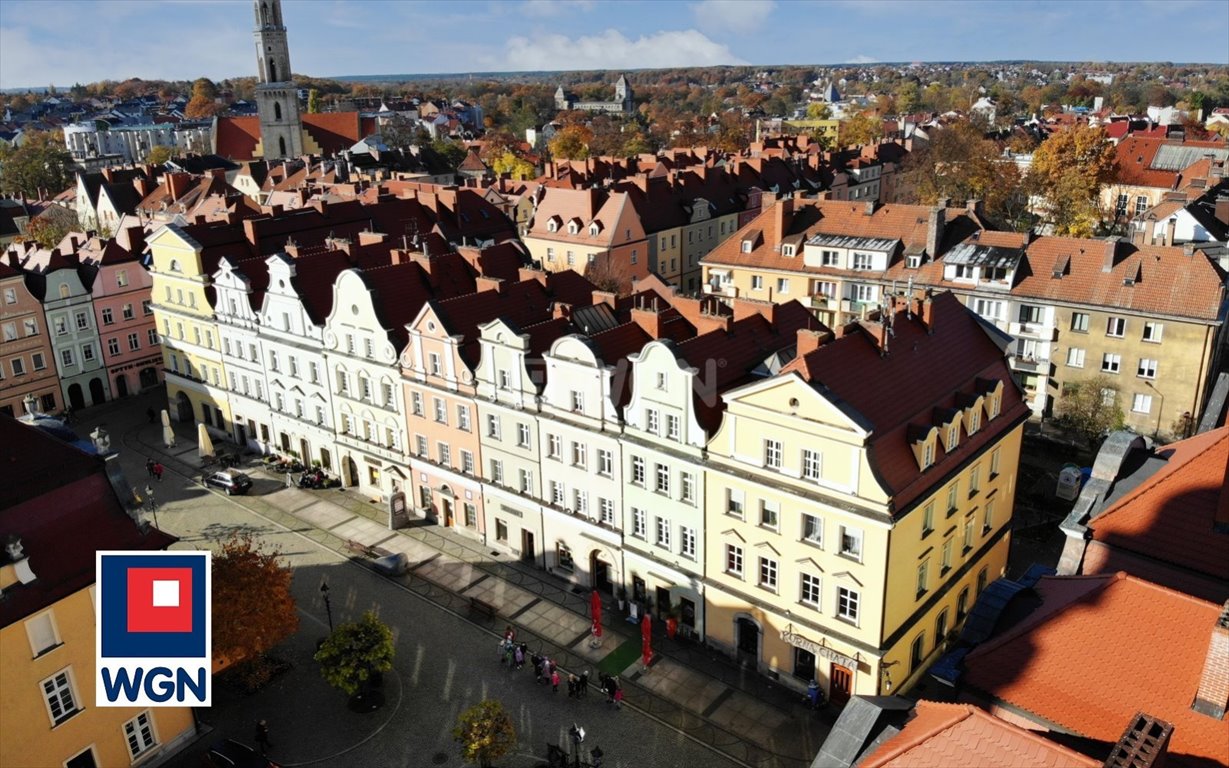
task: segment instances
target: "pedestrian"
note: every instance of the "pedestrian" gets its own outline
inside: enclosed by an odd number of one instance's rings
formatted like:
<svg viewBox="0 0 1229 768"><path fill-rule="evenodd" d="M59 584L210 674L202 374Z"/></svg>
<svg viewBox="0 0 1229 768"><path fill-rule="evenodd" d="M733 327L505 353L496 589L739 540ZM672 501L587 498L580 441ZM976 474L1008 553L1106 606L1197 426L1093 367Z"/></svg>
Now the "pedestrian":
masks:
<svg viewBox="0 0 1229 768"><path fill-rule="evenodd" d="M513 644L515 637L515 631L510 625L506 625L503 637L505 642L509 644Z"/></svg>
<svg viewBox="0 0 1229 768"><path fill-rule="evenodd" d="M603 687L607 695L607 703L613 703L614 701L615 692L617 685L613 676L606 676Z"/></svg>
<svg viewBox="0 0 1229 768"><path fill-rule="evenodd" d="M161 482L164 469L163 465L159 462L155 462L153 468L153 473L157 481Z"/></svg>
<svg viewBox="0 0 1229 768"><path fill-rule="evenodd" d="M152 458L148 458L146 464L147 473L150 477L154 477L154 472L155 462Z"/></svg>
<svg viewBox="0 0 1229 768"><path fill-rule="evenodd" d="M578 679L575 675L568 673L568 698L579 698L578 689Z"/></svg>
<svg viewBox="0 0 1229 768"><path fill-rule="evenodd" d="M809 683L807 689L807 693L808 703L811 709L818 709L819 703L819 693L820 689L816 680L812 679Z"/></svg>
<svg viewBox="0 0 1229 768"><path fill-rule="evenodd" d="M515 646L511 643L505 643L503 647L504 648L503 655L501 659L501 664L506 664L509 669L513 669L514 650Z"/></svg>
<svg viewBox="0 0 1229 768"><path fill-rule="evenodd" d="M522 669L524 664L524 655L523 646L519 645L515 647L513 659L514 657L515 668L518 670Z"/></svg>
<svg viewBox="0 0 1229 768"><path fill-rule="evenodd" d="M152 407L151 408L147 408L146 412L148 423L153 424L155 421L156 413Z"/></svg>
<svg viewBox="0 0 1229 768"><path fill-rule="evenodd" d="M553 670L550 677L552 688L552 692L557 694L560 680L560 676L558 670Z"/></svg>
<svg viewBox="0 0 1229 768"><path fill-rule="evenodd" d="M535 654L533 660L535 672L535 683L542 683L543 671L545 664L545 660L541 657Z"/></svg>
<svg viewBox="0 0 1229 768"><path fill-rule="evenodd" d="M613 698L616 710L620 710L623 700L623 690L616 682L616 686Z"/></svg>
<svg viewBox="0 0 1229 768"><path fill-rule="evenodd" d="M547 661L549 672L551 675L555 674L557 667L557 661L548 658Z"/></svg>
<svg viewBox="0 0 1229 768"><path fill-rule="evenodd" d="M287 488L292 488L293 484L292 473L288 471L286 474L285 484Z"/></svg>
<svg viewBox="0 0 1229 768"><path fill-rule="evenodd" d="M262 755L263 755L273 746L269 740L269 734L266 720L262 719L256 724L255 739L256 744Z"/></svg>
<svg viewBox="0 0 1229 768"><path fill-rule="evenodd" d="M582 698L586 697L589 683L589 670L585 669L579 677L577 685L577 694L578 698Z"/></svg>

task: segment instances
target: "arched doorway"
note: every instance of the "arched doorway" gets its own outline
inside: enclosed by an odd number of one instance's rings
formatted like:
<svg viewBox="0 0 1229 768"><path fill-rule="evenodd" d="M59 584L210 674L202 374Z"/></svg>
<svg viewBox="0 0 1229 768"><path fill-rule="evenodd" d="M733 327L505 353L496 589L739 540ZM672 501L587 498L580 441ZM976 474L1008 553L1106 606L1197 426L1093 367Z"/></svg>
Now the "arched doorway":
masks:
<svg viewBox="0 0 1229 768"><path fill-rule="evenodd" d="M735 635L738 663L757 669L760 655L760 628L754 620L744 616L739 616L735 622Z"/></svg>
<svg viewBox="0 0 1229 768"><path fill-rule="evenodd" d="M181 391L176 394L175 408L176 420L182 422L193 422L193 408L191 402L183 391Z"/></svg>
<svg viewBox="0 0 1229 768"><path fill-rule="evenodd" d="M342 471L344 484L348 487L354 487L358 485L358 474L357 465L351 457L347 456L342 459Z"/></svg>
<svg viewBox="0 0 1229 768"><path fill-rule="evenodd" d="M140 387L144 389L156 386L158 383L157 372L154 367L147 367L140 370Z"/></svg>
<svg viewBox="0 0 1229 768"><path fill-rule="evenodd" d="M441 487L439 494L440 501L438 522L442 523L446 527L453 527L454 523L455 495L447 484Z"/></svg>
<svg viewBox="0 0 1229 768"><path fill-rule="evenodd" d="M105 389L104 385L100 378L95 377L90 380L89 386L91 397L91 404L96 405L102 403L106 400Z"/></svg>
<svg viewBox="0 0 1229 768"><path fill-rule="evenodd" d="M127 378L125 374L118 374L115 379L116 389L116 396L121 398L129 395L128 391Z"/></svg>
<svg viewBox="0 0 1229 768"><path fill-rule="evenodd" d="M609 595L613 595L613 585L610 572L611 565L603 559L600 550L591 551L590 560L591 588Z"/></svg>
<svg viewBox="0 0 1229 768"><path fill-rule="evenodd" d="M82 387L78 384L73 382L68 389L69 406L76 411L85 407L85 402Z"/></svg>

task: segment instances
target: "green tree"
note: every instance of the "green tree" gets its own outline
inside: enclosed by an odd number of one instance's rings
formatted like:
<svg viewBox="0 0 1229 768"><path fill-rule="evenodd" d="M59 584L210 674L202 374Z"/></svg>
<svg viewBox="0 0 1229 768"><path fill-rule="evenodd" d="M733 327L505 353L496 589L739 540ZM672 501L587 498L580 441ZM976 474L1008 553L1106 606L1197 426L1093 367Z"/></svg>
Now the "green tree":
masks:
<svg viewBox="0 0 1229 768"><path fill-rule="evenodd" d="M536 169L532 164L525 160L516 156L513 152L507 150L492 159L489 164L492 170L498 174L509 174L512 179L521 180L530 179L536 177Z"/></svg>
<svg viewBox="0 0 1229 768"><path fill-rule="evenodd" d="M840 123L839 132L839 141L844 146L850 146L876 143L883 134L882 120L866 113L860 113Z"/></svg>
<svg viewBox="0 0 1229 768"><path fill-rule="evenodd" d="M270 650L297 632L299 622L294 598L291 592L292 570L281 563L281 552L253 542L251 534L235 534L223 544L221 551L212 561L212 640L214 657L233 663L255 662L253 669L261 670L261 663Z"/></svg>
<svg viewBox="0 0 1229 768"><path fill-rule="evenodd" d="M25 135L23 143L15 149L5 151L0 158L0 191L32 197L38 196L40 190L52 195L58 194L72 183L72 158L65 147L62 133L58 131L52 132L33 131Z"/></svg>
<svg viewBox="0 0 1229 768"><path fill-rule="evenodd" d="M318 89L313 88L309 90L307 105L307 112L313 114L320 112L320 94Z"/></svg>
<svg viewBox="0 0 1229 768"><path fill-rule="evenodd" d="M144 159L146 163L157 165L164 164L171 159L172 155L170 146L159 145L154 147L149 151Z"/></svg>
<svg viewBox="0 0 1229 768"><path fill-rule="evenodd" d="M1058 404L1058 414L1062 424L1084 438L1091 448L1095 448L1098 441L1114 430L1121 429L1124 423L1124 414L1120 405L1116 382L1108 376L1100 375L1086 381L1065 383Z"/></svg>
<svg viewBox="0 0 1229 768"><path fill-rule="evenodd" d="M831 109L827 104L817 102L808 104L806 111L806 115L807 119L818 120L825 120L830 118L831 114Z"/></svg>
<svg viewBox="0 0 1229 768"><path fill-rule="evenodd" d="M649 140L638 127L627 134L621 149L621 155L625 157L632 157L647 153L653 152L653 147Z"/></svg>
<svg viewBox="0 0 1229 768"><path fill-rule="evenodd" d="M453 739L461 744L462 758L465 762L487 768L495 761L506 755L516 747L518 739L512 719L498 700L485 699L460 714L457 724L453 731Z"/></svg>
<svg viewBox="0 0 1229 768"><path fill-rule="evenodd" d="M320 664L323 677L331 685L353 696L363 688L375 673L382 673L391 669L395 651L391 629L376 616L375 612L368 610L359 621L342 624L324 641L314 658Z"/></svg>
<svg viewBox="0 0 1229 768"><path fill-rule="evenodd" d="M550 141L548 145L552 157L557 160L583 160L589 158L589 144L593 137L592 131L583 125L577 124L564 126Z"/></svg>

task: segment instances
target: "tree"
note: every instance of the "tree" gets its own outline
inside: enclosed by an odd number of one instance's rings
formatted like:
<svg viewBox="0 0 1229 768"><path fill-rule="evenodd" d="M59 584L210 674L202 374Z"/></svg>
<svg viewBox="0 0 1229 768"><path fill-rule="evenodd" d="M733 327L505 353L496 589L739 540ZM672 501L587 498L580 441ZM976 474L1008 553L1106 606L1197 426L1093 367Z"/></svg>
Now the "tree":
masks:
<svg viewBox="0 0 1229 768"><path fill-rule="evenodd" d="M212 117L220 111L220 105L216 104L217 89L213 82L206 78L200 78L193 82L193 94L184 111L185 117L192 119L198 119Z"/></svg>
<svg viewBox="0 0 1229 768"><path fill-rule="evenodd" d="M152 148L147 154L144 162L155 165L160 165L164 164L171 159L172 155L170 147L163 145L159 145Z"/></svg>
<svg viewBox="0 0 1229 768"><path fill-rule="evenodd" d="M625 258L617 260L609 253L597 254L593 261L587 264L583 271L584 277L600 290L610 292L620 296L630 295L632 284L631 266Z"/></svg>
<svg viewBox="0 0 1229 768"><path fill-rule="evenodd" d="M627 133L620 154L624 157L634 157L644 153L653 153L653 147L649 140L638 127Z"/></svg>
<svg viewBox="0 0 1229 768"><path fill-rule="evenodd" d="M309 90L307 105L307 112L313 114L320 112L320 94L318 89L313 88Z"/></svg>
<svg viewBox="0 0 1229 768"><path fill-rule="evenodd" d="M234 535L222 545L221 553L213 558L212 575L212 639L214 656L230 662L259 661L274 647L293 635L299 629L295 601L291 592L292 570L280 562L280 551L254 543L250 533Z"/></svg>
<svg viewBox="0 0 1229 768"><path fill-rule="evenodd" d="M512 179L519 180L530 179L536 177L536 169L530 162L516 156L512 151L504 151L503 153L491 159L489 165L496 174L509 174Z"/></svg>
<svg viewBox="0 0 1229 768"><path fill-rule="evenodd" d="M374 612L368 610L358 622L341 624L323 643L313 658L321 664L322 677L331 685L353 696L359 693L375 673L382 673L391 669L395 651L391 629L378 618Z"/></svg>
<svg viewBox="0 0 1229 768"><path fill-rule="evenodd" d="M71 173L72 157L65 147L62 133L34 131L27 134L21 146L13 150L6 150L0 160L0 192L36 197L42 191L54 196L69 186L73 178Z"/></svg>
<svg viewBox="0 0 1229 768"><path fill-rule="evenodd" d="M67 235L76 230L71 221L64 217L41 215L30 220L25 229L23 240L31 240L48 249L55 248Z"/></svg>
<svg viewBox="0 0 1229 768"><path fill-rule="evenodd" d="M512 751L519 742L512 719L506 712L501 702L491 699L485 699L460 714L457 725L453 731L453 739L461 744L462 760L486 768L495 761Z"/></svg>
<svg viewBox="0 0 1229 768"><path fill-rule="evenodd" d="M593 137L592 131L585 126L578 124L564 126L549 142L549 149L552 156L557 160L583 160L589 158L589 143Z"/></svg>
<svg viewBox="0 0 1229 768"><path fill-rule="evenodd" d="M865 113L861 113L841 122L839 129L839 138L841 145L850 146L876 143L883 134L883 129L881 120Z"/></svg>
<svg viewBox="0 0 1229 768"><path fill-rule="evenodd" d="M1029 178L1032 191L1044 199L1044 215L1056 234L1083 237L1091 236L1100 218L1099 199L1101 187L1113 177L1115 164L1114 148L1101 128L1078 125L1050 136L1034 153Z"/></svg>
<svg viewBox="0 0 1229 768"><path fill-rule="evenodd" d="M1058 414L1062 423L1088 441L1090 448L1095 448L1097 442L1111 431L1123 428L1124 414L1118 402L1117 382L1107 376L1099 375L1086 381L1065 383L1058 404Z"/></svg>
<svg viewBox="0 0 1229 768"><path fill-rule="evenodd" d="M824 120L829 119L831 115L831 111L828 105L820 102L808 104L806 111L806 115L807 119L818 120Z"/></svg>

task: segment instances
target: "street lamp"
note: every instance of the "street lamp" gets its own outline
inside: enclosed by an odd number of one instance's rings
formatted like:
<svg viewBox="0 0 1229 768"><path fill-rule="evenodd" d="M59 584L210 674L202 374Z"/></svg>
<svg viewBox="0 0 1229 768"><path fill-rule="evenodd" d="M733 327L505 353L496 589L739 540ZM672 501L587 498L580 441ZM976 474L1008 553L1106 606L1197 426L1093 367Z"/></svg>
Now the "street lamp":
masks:
<svg viewBox="0 0 1229 768"><path fill-rule="evenodd" d="M322 583L320 587L320 592L322 595L326 609L327 617L331 635L333 632L333 621L331 611L331 604L329 595L330 589L327 583L327 580L322 580Z"/></svg>
<svg viewBox="0 0 1229 768"><path fill-rule="evenodd" d="M147 484L145 488L147 506L154 517L155 523L155 528L161 530L158 521L156 512L157 508L157 504L154 497L154 491L151 486Z"/></svg>

